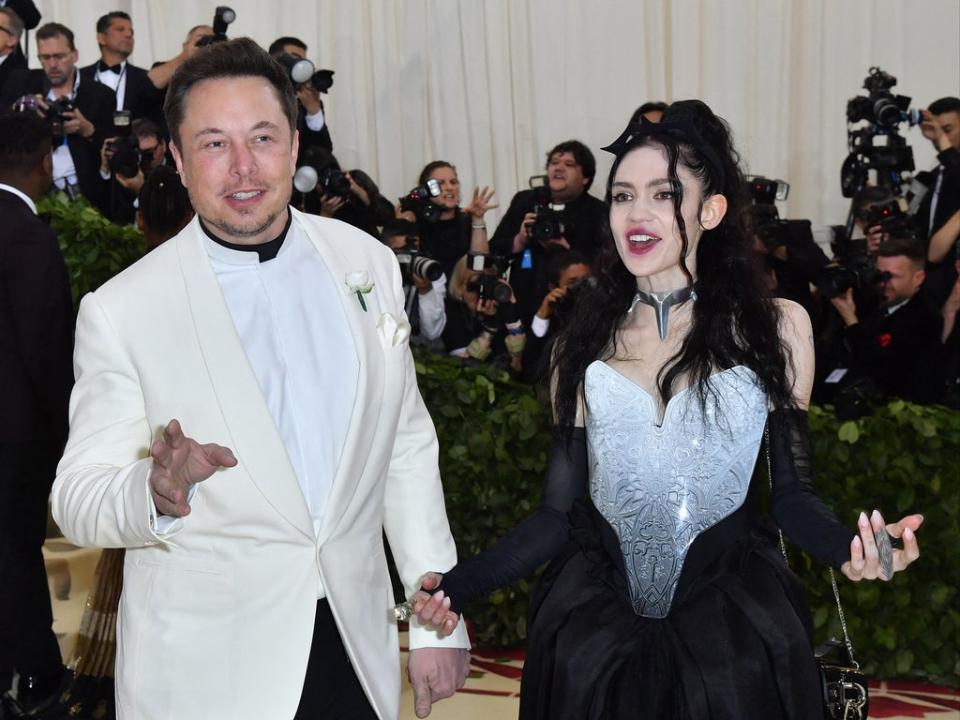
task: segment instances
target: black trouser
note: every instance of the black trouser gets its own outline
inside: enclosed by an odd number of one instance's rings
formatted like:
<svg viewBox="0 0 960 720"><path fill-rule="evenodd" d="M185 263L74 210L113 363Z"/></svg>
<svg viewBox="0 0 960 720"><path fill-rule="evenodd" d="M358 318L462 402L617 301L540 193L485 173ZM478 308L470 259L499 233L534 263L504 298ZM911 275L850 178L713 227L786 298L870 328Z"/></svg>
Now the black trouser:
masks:
<svg viewBox="0 0 960 720"><path fill-rule="evenodd" d="M318 600L312 642L304 685L298 709L294 720L377 720L377 716L370 704L353 669L344 647L327 600Z"/></svg>
<svg viewBox="0 0 960 720"><path fill-rule="evenodd" d="M57 640L52 630L52 609L42 551L46 533L48 497L55 474L58 453L46 443L0 443L0 694L9 688L13 671L26 675L49 677L62 672L62 662Z"/></svg>

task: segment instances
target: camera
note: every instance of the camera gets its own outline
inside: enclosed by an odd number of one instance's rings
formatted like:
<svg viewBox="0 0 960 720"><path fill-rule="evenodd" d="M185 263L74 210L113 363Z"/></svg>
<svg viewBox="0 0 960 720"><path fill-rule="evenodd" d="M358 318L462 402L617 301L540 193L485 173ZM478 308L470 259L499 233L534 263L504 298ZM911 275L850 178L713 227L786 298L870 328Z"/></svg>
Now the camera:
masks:
<svg viewBox="0 0 960 720"><path fill-rule="evenodd" d="M108 166L113 174L129 178L135 177L141 166L142 157L139 147L139 141L137 137L131 135L131 112L125 111L115 111L113 115L116 137L107 143L107 147L113 152L108 161Z"/></svg>
<svg viewBox="0 0 960 720"><path fill-rule="evenodd" d="M293 182L295 187L299 192L308 193L319 187L321 195L325 195L339 197L345 200L350 196L350 182L345 173L336 167L328 167L318 173L316 169L309 165L302 165L296 171Z"/></svg>
<svg viewBox="0 0 960 720"><path fill-rule="evenodd" d="M889 272L877 270L873 260L868 254L865 240L845 240L838 246L835 255L837 264L825 267L815 283L820 292L828 299L842 295L850 288L857 290L874 287L892 278Z"/></svg>
<svg viewBox="0 0 960 720"><path fill-rule="evenodd" d="M777 248L790 244L791 234L791 221L781 219L775 202L786 200L789 193L789 184L781 180L773 180L760 176L747 176L746 181L746 187L753 203L752 208L754 228L756 234L771 252Z"/></svg>
<svg viewBox="0 0 960 720"><path fill-rule="evenodd" d="M47 103L49 108L45 111L45 118L50 126L54 146L62 144L66 137L66 132L64 128L64 123L67 119L64 114L76 110L75 106L71 97L67 96L61 96ZM44 112L41 107L36 96L31 94L18 98L13 107L14 112Z"/></svg>
<svg viewBox="0 0 960 720"><path fill-rule="evenodd" d="M400 267L401 277L404 285L412 285L414 277L419 277L432 282L438 280L443 273L440 263L422 254L414 243L408 241L406 245L394 250Z"/></svg>
<svg viewBox="0 0 960 720"><path fill-rule="evenodd" d="M922 120L920 110L909 109L910 97L892 94L890 90L897 82L896 78L875 66L870 68L862 86L869 92L867 97L860 95L850 99L847 104L846 114L848 124L867 122L866 126L855 129L848 129L848 155L841 168L841 185L843 197L851 198L867 185L870 171L875 171L876 185L900 187L902 173L913 171L915 167L912 149L898 132L899 124L906 122L914 126Z"/></svg>
<svg viewBox="0 0 960 720"><path fill-rule="evenodd" d="M311 84L318 92L327 93L332 86L334 71L325 69L317 70L311 61L289 53L283 53L276 59L287 71L288 76L295 87L307 83Z"/></svg>
<svg viewBox="0 0 960 720"><path fill-rule="evenodd" d="M236 14L234 10L226 6L217 6L215 10L214 18L212 26L214 31L213 35L204 35L197 43L197 47L202 47L211 45L215 43L228 40L226 33L228 25L232 23L236 18Z"/></svg>
<svg viewBox="0 0 960 720"><path fill-rule="evenodd" d="M405 196L401 197L399 201L401 212L412 211L419 220L430 223L438 221L442 212L442 207L434 203L431 199L441 194L440 182L435 179L429 179L425 183L414 188Z"/></svg>
<svg viewBox="0 0 960 720"><path fill-rule="evenodd" d="M908 204L905 198L897 197L885 201L869 205L865 210L863 219L865 227L870 228L877 226L882 227L882 232L899 237L915 237L915 230L908 213Z"/></svg>
<svg viewBox="0 0 960 720"><path fill-rule="evenodd" d="M553 204L549 188L547 175L532 176L529 181L530 187L533 191L535 219L528 228L531 238L538 242L542 242L563 236L565 229L562 212L564 206Z"/></svg>
<svg viewBox="0 0 960 720"><path fill-rule="evenodd" d="M498 267L497 259L493 255L480 253L470 253L468 256L467 265L470 270L476 273L466 284L467 290L478 294L480 300L493 300L500 304L509 303L513 295L512 290L507 284L500 279L497 273Z"/></svg>

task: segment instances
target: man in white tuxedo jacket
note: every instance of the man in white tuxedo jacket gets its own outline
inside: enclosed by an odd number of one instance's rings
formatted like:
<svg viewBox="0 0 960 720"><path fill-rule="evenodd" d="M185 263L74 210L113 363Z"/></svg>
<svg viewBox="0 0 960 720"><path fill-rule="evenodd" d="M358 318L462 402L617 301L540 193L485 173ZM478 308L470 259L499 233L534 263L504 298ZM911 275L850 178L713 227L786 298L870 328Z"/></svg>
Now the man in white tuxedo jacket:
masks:
<svg viewBox="0 0 960 720"><path fill-rule="evenodd" d="M216 44L187 60L172 80L166 105L175 161L198 216L177 236L82 300L78 321L70 434L53 491L53 514L67 538L81 545L127 548L118 624L117 708L120 719L151 720L184 719L397 718L399 710L399 651L382 536L384 530L409 595L427 570L451 568L457 560L444 509L435 431L417 388L398 268L392 252L367 235L338 221L303 215L288 207L297 153L295 94L281 67L247 38ZM465 633L443 638L414 624L410 631L410 669L419 716L429 713L431 701L452 694L466 679L468 642Z"/></svg>

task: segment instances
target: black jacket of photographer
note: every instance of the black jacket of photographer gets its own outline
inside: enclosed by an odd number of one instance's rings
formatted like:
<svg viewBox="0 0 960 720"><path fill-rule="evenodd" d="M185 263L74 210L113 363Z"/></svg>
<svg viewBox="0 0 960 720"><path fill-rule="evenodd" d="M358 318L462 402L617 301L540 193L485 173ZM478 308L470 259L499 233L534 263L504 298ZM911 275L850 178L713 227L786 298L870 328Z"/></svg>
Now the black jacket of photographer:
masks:
<svg viewBox="0 0 960 720"><path fill-rule="evenodd" d="M530 251L531 268L522 268L524 252L512 254L513 240L519 230L526 214L533 211L535 203L533 190L522 190L514 196L490 241L491 252L495 255L511 258L510 282L520 306L521 317L527 326L547 291L546 264L551 252L531 238L526 246ZM602 231L608 212L605 203L584 191L578 198L565 204L562 214L564 226L564 237L570 245L570 249L580 252L593 262L601 246Z"/></svg>
<svg viewBox="0 0 960 720"><path fill-rule="evenodd" d="M0 97L5 96L5 86L10 76L19 70L25 70L28 68L26 58L21 54L15 51L10 53L0 65ZM0 108L4 112L9 108L9 104Z"/></svg>
<svg viewBox="0 0 960 720"><path fill-rule="evenodd" d="M122 72L125 80L124 100L122 109L130 111L132 120L146 117L157 123L161 128L165 127L161 103L162 96L161 92L149 79L147 70L133 65L128 60ZM80 68L81 77L84 83L88 82L92 83L97 82L97 74L99 62Z"/></svg>
<svg viewBox="0 0 960 720"><path fill-rule="evenodd" d="M943 226L950 217L960 209L960 150L949 148L938 154L939 167L928 173L918 173L917 178L929 188L921 202L913 219L918 237L923 238L927 247L933 234ZM928 263L926 270L927 277L923 286L933 301L941 305L948 295L957 276L954 264L956 257L955 252L952 248L947 256L939 263ZM940 187L937 203L931 222L931 212L933 197L939 181Z"/></svg>
<svg viewBox="0 0 960 720"><path fill-rule="evenodd" d="M420 249L422 254L439 262L444 272L448 278L452 277L454 267L461 258L469 253L472 230L472 216L457 207L453 218L428 222L418 217L417 226L420 239Z"/></svg>
<svg viewBox="0 0 960 720"><path fill-rule="evenodd" d="M94 134L89 138L84 138L77 134L67 134L67 143L74 164L81 193L96 206L100 204L103 184L99 173L101 144L113 127L113 115L116 101L114 91L98 82L88 82L81 77L74 100L75 106L94 127ZM0 108L9 108L20 96L39 94L46 98L51 86L42 69L20 70L11 76L0 100Z"/></svg>
<svg viewBox="0 0 960 720"><path fill-rule="evenodd" d="M920 403L936 402L942 393L943 374L936 369L941 365L943 350L940 340L943 324L942 317L926 294L922 291L891 313L887 308L879 307L858 323L847 327L844 333L852 355L849 371L850 379L844 378L844 385L866 378L872 379L884 394Z"/></svg>

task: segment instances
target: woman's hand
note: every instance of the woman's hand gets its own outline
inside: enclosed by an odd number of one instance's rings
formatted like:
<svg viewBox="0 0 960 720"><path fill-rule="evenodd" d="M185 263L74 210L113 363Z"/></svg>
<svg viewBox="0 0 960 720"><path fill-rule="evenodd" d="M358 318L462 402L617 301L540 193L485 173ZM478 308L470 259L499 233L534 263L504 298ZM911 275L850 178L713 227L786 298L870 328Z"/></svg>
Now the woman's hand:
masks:
<svg viewBox="0 0 960 720"><path fill-rule="evenodd" d="M450 598L445 596L442 589L431 595L428 591L438 587L442 579L442 575L438 573L427 572L421 580L421 588L410 599L413 614L421 625L434 629L442 636L448 635L453 632L460 620L459 616L450 610Z"/></svg>
<svg viewBox="0 0 960 720"><path fill-rule="evenodd" d="M495 192L493 188L485 186L481 190L480 186L475 188L471 202L464 209L465 212L471 215L477 220L482 220L485 213L489 210L499 206L496 204L491 204L490 201Z"/></svg>
<svg viewBox="0 0 960 720"><path fill-rule="evenodd" d="M859 535L850 543L851 559L841 566L841 572L852 581L880 579L888 581L893 577L888 577L882 572L881 553L882 549L878 549L875 535L885 531L893 538L903 538L903 548L892 550L892 574L901 571L918 558L920 553L915 533L923 521L923 516L918 514L905 516L898 522L886 525L878 510L874 510L869 520L865 513L861 513L858 522Z"/></svg>

